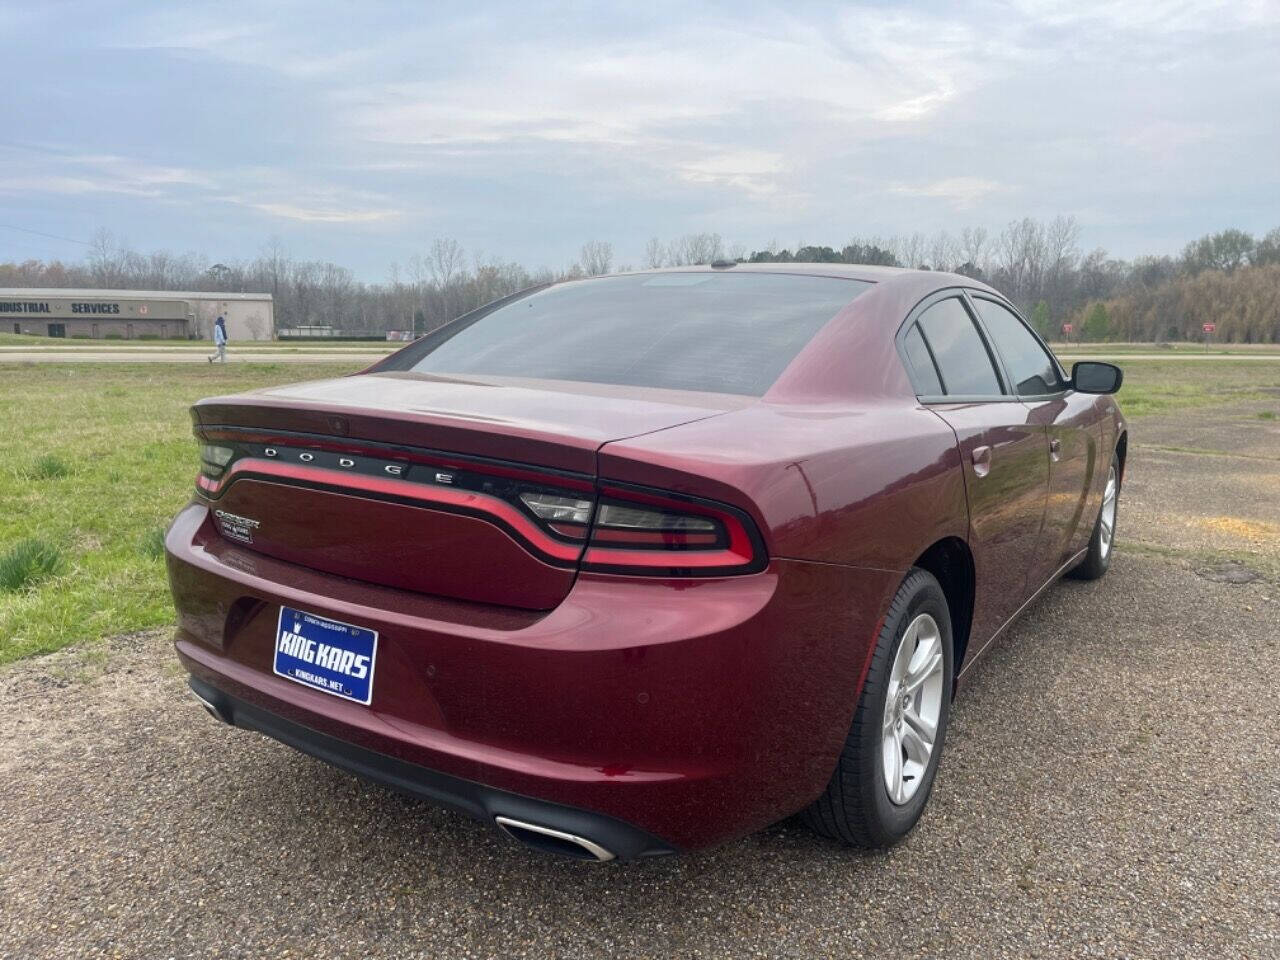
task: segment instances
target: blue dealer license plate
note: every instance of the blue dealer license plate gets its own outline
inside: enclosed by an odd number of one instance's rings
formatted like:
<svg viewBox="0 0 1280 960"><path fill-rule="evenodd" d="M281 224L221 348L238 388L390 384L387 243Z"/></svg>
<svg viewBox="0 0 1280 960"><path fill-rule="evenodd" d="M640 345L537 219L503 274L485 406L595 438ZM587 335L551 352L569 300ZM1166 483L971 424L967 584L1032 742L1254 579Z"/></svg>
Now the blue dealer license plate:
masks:
<svg viewBox="0 0 1280 960"><path fill-rule="evenodd" d="M273 669L277 675L336 696L366 705L371 702L373 677L378 636L377 632L283 606L279 614Z"/></svg>

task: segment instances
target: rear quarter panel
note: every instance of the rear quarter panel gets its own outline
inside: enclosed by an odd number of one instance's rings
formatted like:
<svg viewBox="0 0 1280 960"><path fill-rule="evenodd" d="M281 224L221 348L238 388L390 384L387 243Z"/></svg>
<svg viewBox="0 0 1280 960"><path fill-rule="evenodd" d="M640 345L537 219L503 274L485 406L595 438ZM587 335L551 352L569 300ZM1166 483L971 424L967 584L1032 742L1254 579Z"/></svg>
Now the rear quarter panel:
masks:
<svg viewBox="0 0 1280 960"><path fill-rule="evenodd" d="M603 446L599 455L600 476L728 501L750 512L759 524L771 556L904 572L929 545L949 535L967 539L968 515L963 478L954 434L941 419L913 402L888 401L862 404L793 404L765 402L709 420Z"/></svg>

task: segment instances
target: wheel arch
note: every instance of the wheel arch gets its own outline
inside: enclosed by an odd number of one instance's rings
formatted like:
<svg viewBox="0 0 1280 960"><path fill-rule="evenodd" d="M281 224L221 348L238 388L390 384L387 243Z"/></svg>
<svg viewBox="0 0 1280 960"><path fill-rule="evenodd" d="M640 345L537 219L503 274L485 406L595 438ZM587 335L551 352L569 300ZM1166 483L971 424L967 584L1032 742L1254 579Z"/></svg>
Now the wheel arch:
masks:
<svg viewBox="0 0 1280 960"><path fill-rule="evenodd" d="M974 558L968 544L962 538L951 536L935 542L918 557L913 565L929 572L938 580L946 598L951 619L954 675L958 676L970 638L976 586Z"/></svg>

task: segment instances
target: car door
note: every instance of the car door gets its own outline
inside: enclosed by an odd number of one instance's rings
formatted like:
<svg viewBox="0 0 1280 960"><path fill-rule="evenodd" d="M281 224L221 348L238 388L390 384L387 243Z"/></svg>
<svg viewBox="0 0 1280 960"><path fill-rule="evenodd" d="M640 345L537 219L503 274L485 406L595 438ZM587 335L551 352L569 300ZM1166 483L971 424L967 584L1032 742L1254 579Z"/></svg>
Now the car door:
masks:
<svg viewBox="0 0 1280 960"><path fill-rule="evenodd" d="M1067 378L1049 350L1009 305L984 292L969 291L979 319L1005 368L1011 388L1031 411L1033 421L1045 425L1049 444L1049 489L1044 528L1034 570L1033 590L1050 578L1086 544L1092 528L1091 493L1097 470L1100 428L1095 397L1071 391Z"/></svg>
<svg viewBox="0 0 1280 960"><path fill-rule="evenodd" d="M931 297L915 310L898 337L920 400L953 428L960 448L970 515L970 544L974 557L976 580L970 654L976 653L1024 603L1032 587L1028 573L1034 567L1040 544L1049 485L1048 444L1045 426L1010 389L962 291L951 291Z"/></svg>

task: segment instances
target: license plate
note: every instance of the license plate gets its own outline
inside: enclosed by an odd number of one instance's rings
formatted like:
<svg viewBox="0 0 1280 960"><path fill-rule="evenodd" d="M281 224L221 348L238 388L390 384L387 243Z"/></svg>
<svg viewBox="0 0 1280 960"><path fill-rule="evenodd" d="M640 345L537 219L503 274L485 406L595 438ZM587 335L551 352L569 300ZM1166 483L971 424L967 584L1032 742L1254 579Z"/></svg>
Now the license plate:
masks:
<svg viewBox="0 0 1280 960"><path fill-rule="evenodd" d="M282 606L279 615L273 669L278 675L329 694L366 705L370 704L378 634L374 631Z"/></svg>

